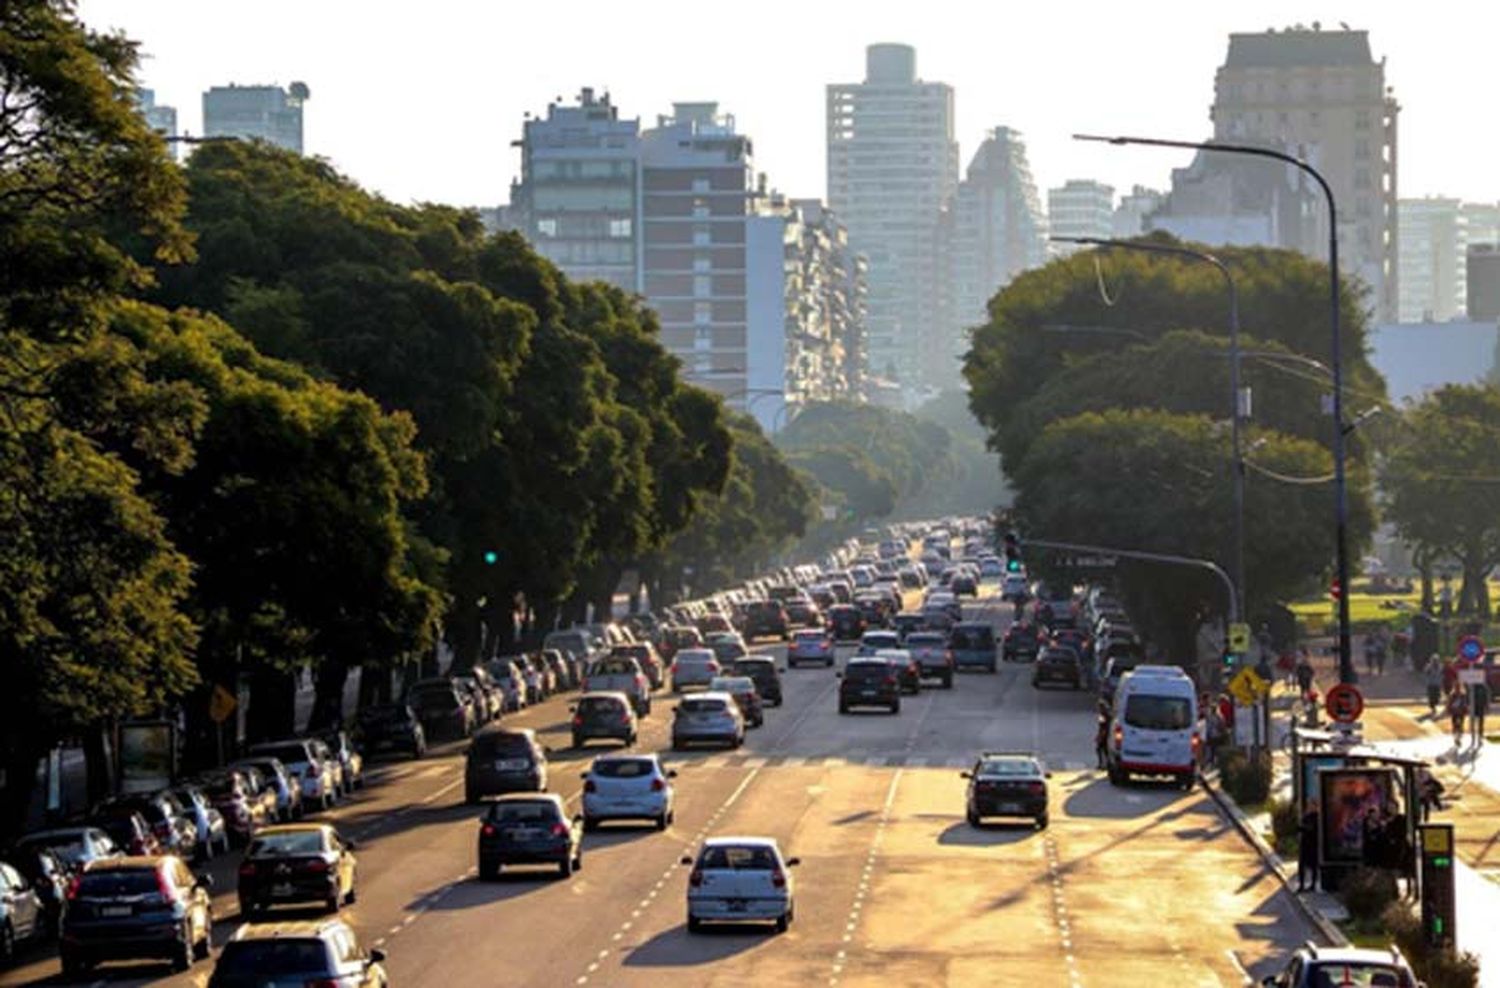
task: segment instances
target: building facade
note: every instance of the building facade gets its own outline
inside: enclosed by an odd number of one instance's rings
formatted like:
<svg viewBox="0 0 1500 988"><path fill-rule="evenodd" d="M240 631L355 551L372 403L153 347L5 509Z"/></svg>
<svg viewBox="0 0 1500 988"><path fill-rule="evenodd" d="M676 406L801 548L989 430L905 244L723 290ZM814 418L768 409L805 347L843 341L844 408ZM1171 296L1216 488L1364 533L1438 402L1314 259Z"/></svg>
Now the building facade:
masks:
<svg viewBox="0 0 1500 988"><path fill-rule="evenodd" d="M1018 131L1003 126L994 128L975 152L950 207L946 250L952 273L952 323L946 349L954 356L952 376L939 384L946 389L960 385L958 369L968 346L968 330L987 321L988 301L1020 272L1046 264L1048 223L1033 179L1024 143Z"/></svg>
<svg viewBox="0 0 1500 988"><path fill-rule="evenodd" d="M147 88L137 89L137 101L141 112L150 127L164 137L173 138L178 137L178 115L175 107L156 103L154 90ZM177 144L169 141L168 152L173 158L177 158Z"/></svg>
<svg viewBox="0 0 1500 988"><path fill-rule="evenodd" d="M1092 180L1074 179L1065 182L1064 186L1048 189L1048 223L1050 236L1108 238L1113 235L1115 206L1113 186ZM1054 256L1065 256L1081 249L1080 245L1054 242L1050 245Z"/></svg>
<svg viewBox="0 0 1500 988"><path fill-rule="evenodd" d="M1170 191L1144 220L1146 230L1164 230L1183 240L1209 245L1259 246L1296 250L1315 257L1326 255L1327 229L1322 198L1307 175L1278 161L1263 158L1199 152L1188 167L1173 169Z"/></svg>
<svg viewBox="0 0 1500 988"><path fill-rule="evenodd" d="M1162 205L1166 198L1166 193L1143 186L1135 185L1131 192L1122 195L1113 215L1112 234L1115 238L1124 239L1138 237L1150 229L1147 220Z"/></svg>
<svg viewBox="0 0 1500 988"><path fill-rule="evenodd" d="M1420 199L1401 199L1398 205L1399 235L1399 316L1402 323L1446 322L1464 315L1467 299L1467 228L1460 201L1452 198L1429 197Z"/></svg>
<svg viewBox="0 0 1500 988"><path fill-rule="evenodd" d="M866 79L862 82L827 86L827 178L829 205L847 224L851 246L868 258L868 357L871 375L896 380L912 402L953 373L950 349L940 339L948 333L946 280L940 247L942 211L958 188L959 152L954 137L954 96L951 86L917 79L914 48L899 44L874 44L866 49Z"/></svg>
<svg viewBox="0 0 1500 988"><path fill-rule="evenodd" d="M229 137L245 140L258 139L299 154L303 153L303 107L309 96L308 86L300 82L294 82L288 87L261 85L240 86L234 84L212 87L203 94L203 133L205 137Z"/></svg>
<svg viewBox="0 0 1500 988"><path fill-rule="evenodd" d="M1373 59L1367 31L1325 31L1316 23L1283 30L1231 35L1227 58L1216 74L1214 101L1210 113L1216 139L1226 141L1265 140L1310 162L1329 183L1338 207L1340 257L1343 270L1358 275L1371 289L1371 303L1378 319L1389 320L1399 309L1397 175L1397 102L1385 82L1385 63ZM1320 211L1326 225L1326 206Z"/></svg>

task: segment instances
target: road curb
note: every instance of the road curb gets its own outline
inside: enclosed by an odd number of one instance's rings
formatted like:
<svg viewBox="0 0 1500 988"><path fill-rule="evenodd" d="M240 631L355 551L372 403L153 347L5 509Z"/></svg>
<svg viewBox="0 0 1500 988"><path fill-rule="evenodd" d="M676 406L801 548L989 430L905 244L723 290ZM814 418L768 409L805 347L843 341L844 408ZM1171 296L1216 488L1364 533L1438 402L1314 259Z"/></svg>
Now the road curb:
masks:
<svg viewBox="0 0 1500 988"><path fill-rule="evenodd" d="M1283 859L1267 844L1235 801L1224 793L1205 776L1200 775L1200 784L1240 833L1255 849L1265 864L1276 876L1285 891L1303 917L1317 929L1331 947L1348 947L1349 942L1338 926L1304 901L1294 890Z"/></svg>

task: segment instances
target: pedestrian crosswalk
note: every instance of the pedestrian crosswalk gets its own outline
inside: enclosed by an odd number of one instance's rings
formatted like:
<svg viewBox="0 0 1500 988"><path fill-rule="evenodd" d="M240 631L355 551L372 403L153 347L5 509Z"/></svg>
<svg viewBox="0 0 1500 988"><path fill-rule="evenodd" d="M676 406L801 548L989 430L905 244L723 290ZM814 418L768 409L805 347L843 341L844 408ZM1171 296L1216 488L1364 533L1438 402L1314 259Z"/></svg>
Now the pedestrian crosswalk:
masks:
<svg viewBox="0 0 1500 988"><path fill-rule="evenodd" d="M663 752L662 760L677 767L726 768L781 768L859 766L877 768L937 768L962 769L972 767L974 760L973 756L909 753L882 753L869 750L853 750L830 755L809 756L789 755L759 755L743 752L689 751ZM1095 766L1081 761L1051 761L1050 768L1062 771L1091 771Z"/></svg>

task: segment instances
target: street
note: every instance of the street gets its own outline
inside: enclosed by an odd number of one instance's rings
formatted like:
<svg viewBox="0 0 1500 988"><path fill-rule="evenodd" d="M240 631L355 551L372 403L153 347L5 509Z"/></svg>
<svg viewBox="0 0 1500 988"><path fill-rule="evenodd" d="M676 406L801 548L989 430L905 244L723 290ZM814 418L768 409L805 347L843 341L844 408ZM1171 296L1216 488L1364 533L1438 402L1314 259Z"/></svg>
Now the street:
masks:
<svg viewBox="0 0 1500 988"><path fill-rule="evenodd" d="M904 703L900 714L837 714L833 671L810 667L785 673L786 700L738 751L669 751L670 699L662 696L643 725L640 747L659 751L678 772L676 821L666 832L611 824L585 839L584 868L569 881L521 869L489 884L475 879L476 810L462 803L461 748L450 745L421 761L378 764L365 790L327 815L359 843L359 901L345 912L366 945L384 948L394 985L609 985L831 984L1238 985L1272 972L1272 961L1314 935L1256 855L1202 792L1150 786L1116 790L1092 767L1093 697L1087 692L1033 690L1028 665L1002 663L998 675L961 674L951 691L927 688ZM795 871L797 917L786 935L762 929L686 933L684 899L688 869L677 862L705 837L725 834L773 835L801 864ZM970 827L964 820L964 770L980 750L1037 750L1051 767L1051 826ZM551 747L552 787L576 809L582 771L595 751L568 750L566 696L507 718L507 724L534 727ZM90 976L102 984L203 985L212 969L209 961L178 977L161 966L110 965ZM236 927L233 855L214 862L218 944ZM36 952L0 979L0 985L58 984L56 959L49 950ZM966 615L1008 623L1010 608L985 596Z"/></svg>

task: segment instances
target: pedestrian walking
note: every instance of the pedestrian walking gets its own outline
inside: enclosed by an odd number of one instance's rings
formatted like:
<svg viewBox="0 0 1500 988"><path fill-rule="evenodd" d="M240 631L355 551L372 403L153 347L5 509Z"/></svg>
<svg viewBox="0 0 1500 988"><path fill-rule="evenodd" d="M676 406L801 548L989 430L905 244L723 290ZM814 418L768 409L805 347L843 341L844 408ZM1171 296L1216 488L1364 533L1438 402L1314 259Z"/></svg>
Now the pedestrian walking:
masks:
<svg viewBox="0 0 1500 988"><path fill-rule="evenodd" d="M1424 668L1424 678L1430 719L1435 719L1438 706L1441 699L1444 674L1443 665L1438 655L1434 653L1427 662Z"/></svg>
<svg viewBox="0 0 1500 988"><path fill-rule="evenodd" d="M1450 720L1456 748L1462 744L1465 723L1469 710L1469 703L1466 689L1461 685L1450 692L1447 704L1447 710Z"/></svg>
<svg viewBox="0 0 1500 988"><path fill-rule="evenodd" d="M1107 746L1109 730L1110 716L1109 704L1102 700L1097 704L1096 717L1096 735L1095 739L1096 767L1102 769L1107 768Z"/></svg>
<svg viewBox="0 0 1500 988"><path fill-rule="evenodd" d="M1363 646L1365 662L1367 671L1370 675L1374 675L1376 671L1376 642L1374 634L1367 634L1364 639Z"/></svg>
<svg viewBox="0 0 1500 988"><path fill-rule="evenodd" d="M1487 681L1472 685L1470 689L1472 694L1470 716L1472 742L1475 747L1483 745L1485 738L1485 721L1488 707L1491 701L1490 689Z"/></svg>
<svg viewBox="0 0 1500 988"><path fill-rule="evenodd" d="M1375 634L1375 651L1376 671L1377 675L1383 675L1389 651L1389 644L1386 629L1379 629Z"/></svg>
<svg viewBox="0 0 1500 988"><path fill-rule="evenodd" d="M1310 656L1306 646L1302 646L1299 651L1299 655L1294 670L1294 675L1299 694L1305 700L1313 685L1315 672L1310 660Z"/></svg>
<svg viewBox="0 0 1500 988"><path fill-rule="evenodd" d="M1318 865L1319 814L1317 800L1311 800L1307 805L1299 823L1299 833L1297 883L1297 891L1316 891L1319 884Z"/></svg>
<svg viewBox="0 0 1500 988"><path fill-rule="evenodd" d="M1420 817L1423 822L1427 822L1430 818L1432 812L1443 809L1442 800L1442 794L1445 788L1442 782L1436 778L1426 766L1420 766L1417 771L1418 787L1420 799Z"/></svg>

